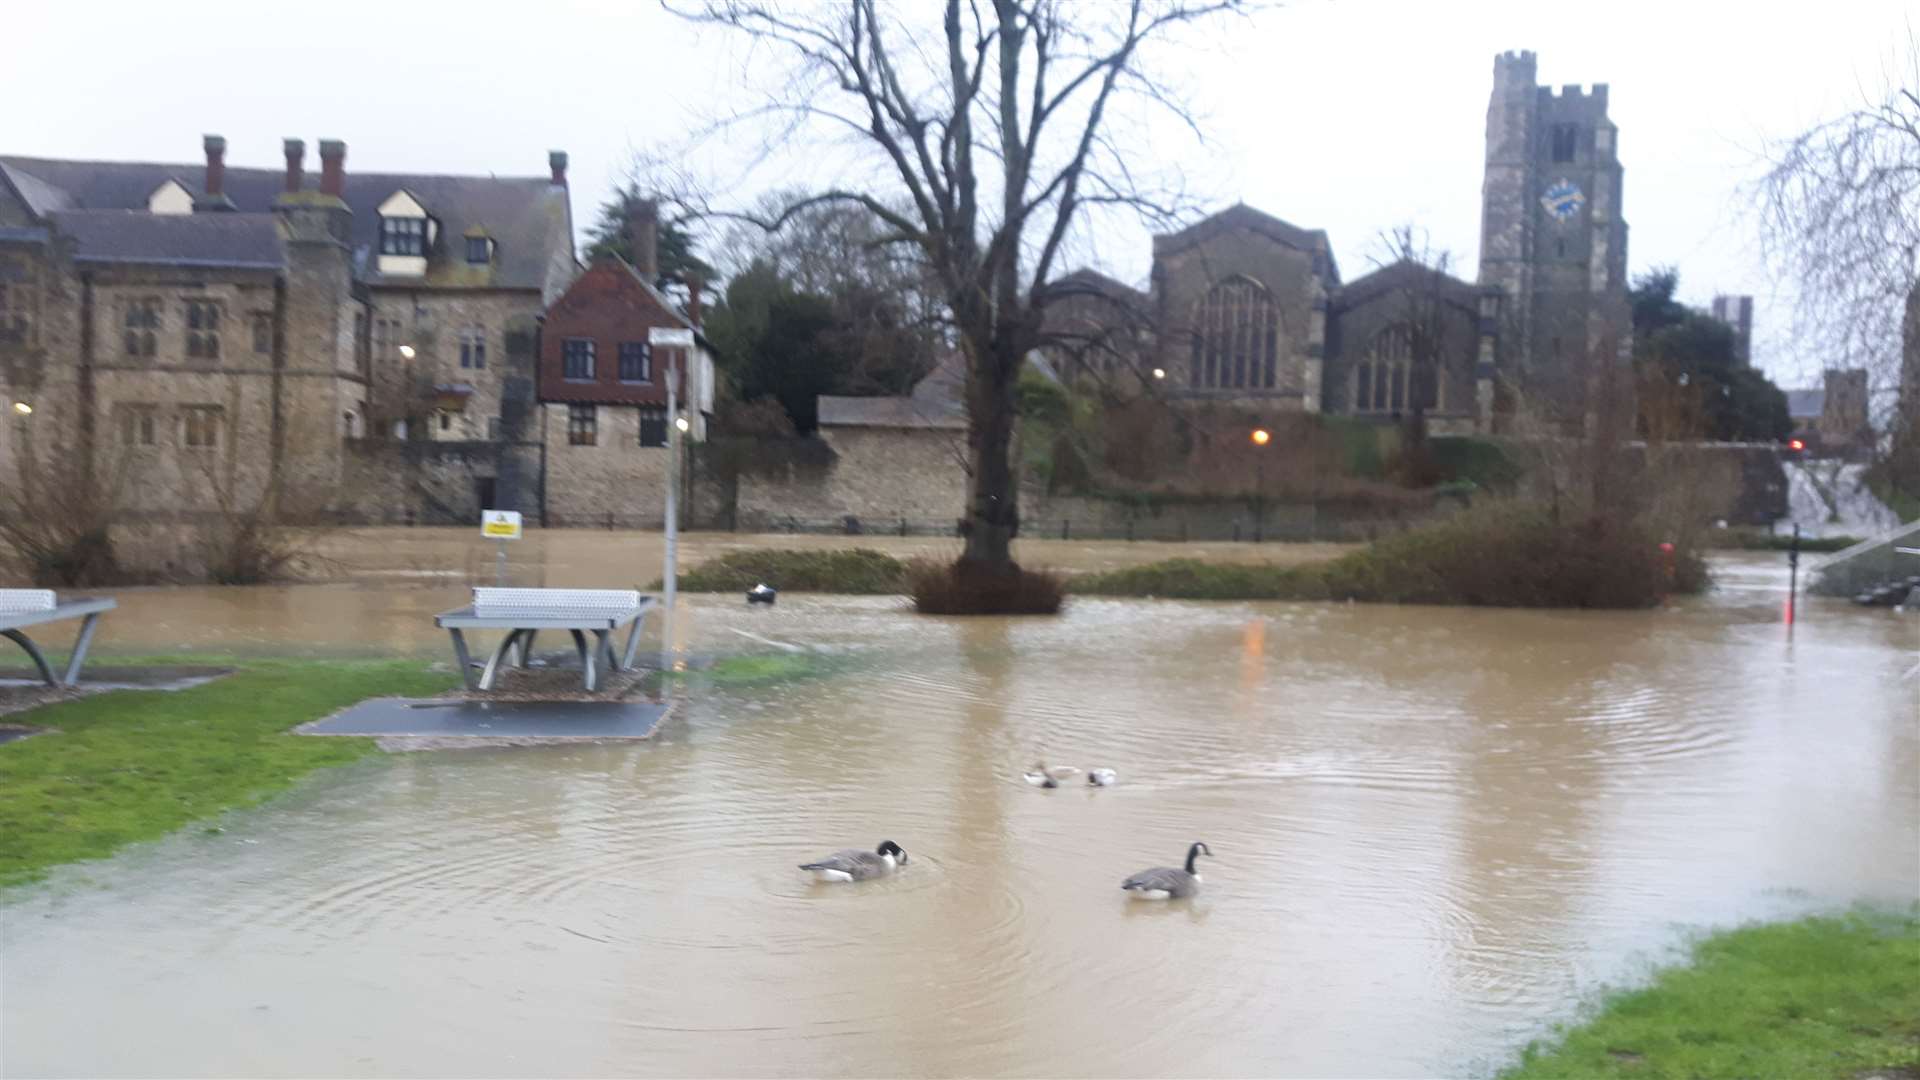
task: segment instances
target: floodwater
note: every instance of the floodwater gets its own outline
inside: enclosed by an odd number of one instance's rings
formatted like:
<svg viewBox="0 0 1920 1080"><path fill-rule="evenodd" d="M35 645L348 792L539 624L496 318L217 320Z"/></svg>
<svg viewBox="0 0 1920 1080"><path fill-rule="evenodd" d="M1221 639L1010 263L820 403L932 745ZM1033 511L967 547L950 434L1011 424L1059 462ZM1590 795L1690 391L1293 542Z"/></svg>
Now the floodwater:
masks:
<svg viewBox="0 0 1920 1080"><path fill-rule="evenodd" d="M0 911L0 1071L10 1075L622 1075L1419 1076L1486 1074L1607 985L1639 978L1701 928L1920 896L1920 684L1913 675L1920 620L1811 599L1788 634L1781 560L1746 556L1723 564L1720 592L1650 613L1556 613L1361 606L1076 600L1059 620L924 620L881 598L786 596L770 611L723 596L689 599L688 646L697 651L794 652L811 673L755 686L689 685L678 716L653 744L387 756L320 775L272 802L12 894ZM439 648L414 625L455 589L354 586L154 592L181 601L170 633L126 625L116 647L135 652L174 636L225 649L242 642L190 628L213 611L339 652ZM837 847L900 842L913 860L896 878L863 885L811 885L794 865ZM1127 901L1116 885L1132 870L1177 861L1193 839L1211 845L1202 896L1165 905ZM1033 790L1018 775L1036 758L1119 770L1117 788Z"/></svg>

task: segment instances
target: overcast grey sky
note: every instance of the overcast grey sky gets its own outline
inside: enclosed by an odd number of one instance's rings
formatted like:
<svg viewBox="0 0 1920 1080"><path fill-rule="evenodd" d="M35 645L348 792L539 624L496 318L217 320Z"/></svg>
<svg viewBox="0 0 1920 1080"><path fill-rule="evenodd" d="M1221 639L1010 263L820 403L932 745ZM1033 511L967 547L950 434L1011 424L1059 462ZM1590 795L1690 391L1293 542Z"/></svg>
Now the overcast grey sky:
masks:
<svg viewBox="0 0 1920 1080"><path fill-rule="evenodd" d="M1674 0L1579 4L1313 0L1271 10L1227 36L1217 57L1196 58L1185 89L1213 144L1184 170L1213 207L1242 200L1301 226L1328 229L1347 278L1366 271L1381 229L1413 220L1474 276L1485 116L1494 54L1516 48L1536 51L1542 84L1608 82L1624 167L1631 270L1677 263L1685 299L1702 304L1716 292L1752 292L1757 298L1756 358L1790 386L1811 380L1820 358L1786 338L1786 301L1759 263L1754 225L1737 189L1755 174L1762 145L1853 105L1878 82L1915 8L1903 0L1839 0L1778 6ZM231 165L278 166L281 137L341 137L349 146L347 170L542 175L550 147L571 153L575 221L584 228L635 148L669 141L692 121L741 100L735 52L712 32L697 33L647 0L553 0L525 3L336 0L292 8L214 0L185 5L22 0L8 17L17 38L0 73L0 151L48 156L198 162L201 133L226 135ZM1143 283L1150 258L1145 229L1109 228L1093 240L1092 256L1115 277Z"/></svg>

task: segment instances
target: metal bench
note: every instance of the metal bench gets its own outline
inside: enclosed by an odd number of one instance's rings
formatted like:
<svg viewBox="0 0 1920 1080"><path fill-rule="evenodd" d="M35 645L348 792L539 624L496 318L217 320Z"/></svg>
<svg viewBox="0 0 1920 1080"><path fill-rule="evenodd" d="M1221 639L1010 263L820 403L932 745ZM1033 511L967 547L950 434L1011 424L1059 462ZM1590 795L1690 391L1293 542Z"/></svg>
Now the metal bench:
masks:
<svg viewBox="0 0 1920 1080"><path fill-rule="evenodd" d="M468 689L491 690L503 666L526 666L539 630L565 630L571 633L582 663L584 688L591 693L598 688L600 664L615 672L632 668L645 616L651 612L656 601L635 591L480 587L473 589L473 604L435 616L436 626L449 630L458 667ZM499 629L508 631L475 680L464 630ZM616 657L612 643L615 632L630 625L623 655Z"/></svg>
<svg viewBox="0 0 1920 1080"><path fill-rule="evenodd" d="M75 685L89 649L101 614L118 606L115 600L103 598L74 599L61 604L52 590L0 589L0 635L17 643L33 661L43 682L52 687ZM73 618L83 619L63 679L57 678L45 657L23 628Z"/></svg>

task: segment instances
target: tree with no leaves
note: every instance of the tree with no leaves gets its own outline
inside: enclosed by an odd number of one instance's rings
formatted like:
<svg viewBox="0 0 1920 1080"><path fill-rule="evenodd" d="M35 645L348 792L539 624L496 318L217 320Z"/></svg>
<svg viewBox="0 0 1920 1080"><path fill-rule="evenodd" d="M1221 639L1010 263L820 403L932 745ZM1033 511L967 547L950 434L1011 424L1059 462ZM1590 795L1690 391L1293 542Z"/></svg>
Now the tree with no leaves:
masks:
<svg viewBox="0 0 1920 1080"><path fill-rule="evenodd" d="M786 56L792 62L785 88L755 116L778 116L789 124L769 152L788 146L807 153L848 138L875 167L865 180L793 200L772 217L735 210L727 215L772 229L811 206L843 202L862 206L918 252L937 281L967 361L969 492L962 525L966 545L954 572L986 583L1020 576L1010 552L1018 528L1017 479L1011 458L1018 376L1027 354L1040 343L1048 284L1075 223L1091 205L1155 207L1108 130L1124 104L1166 109L1192 127L1168 88L1145 73L1142 49L1185 25L1242 7L1243 0L1138 0L1097 4L1055 0L946 0L938 31L915 23L932 5L888 5L869 0L792 7L759 0L710 0L685 17L735 31Z"/></svg>
<svg viewBox="0 0 1920 1080"><path fill-rule="evenodd" d="M1890 67L1883 89L1856 109L1804 132L1770 151L1768 170L1756 186L1766 250L1779 269L1799 286L1797 330L1828 366L1864 367L1881 392L1898 388L1893 416L1896 457L1906 458L1901 487L1920 492L1920 37L1910 29L1903 44L1905 58Z"/></svg>

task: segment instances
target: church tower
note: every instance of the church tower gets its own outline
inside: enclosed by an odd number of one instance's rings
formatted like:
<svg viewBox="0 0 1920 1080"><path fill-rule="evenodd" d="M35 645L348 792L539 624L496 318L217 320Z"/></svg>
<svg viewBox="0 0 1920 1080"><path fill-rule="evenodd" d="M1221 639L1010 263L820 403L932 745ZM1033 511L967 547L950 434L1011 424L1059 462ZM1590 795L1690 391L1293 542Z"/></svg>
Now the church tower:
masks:
<svg viewBox="0 0 1920 1080"><path fill-rule="evenodd" d="M1589 92L1576 83L1556 90L1536 83L1536 54L1523 51L1497 55L1487 121L1479 283L1500 288L1506 294L1503 365L1509 373L1538 383L1580 383L1598 357L1620 358L1629 350L1630 314L1626 294L1626 224L1622 216L1623 172L1617 156L1617 130L1607 116L1608 86L1596 83Z"/></svg>

